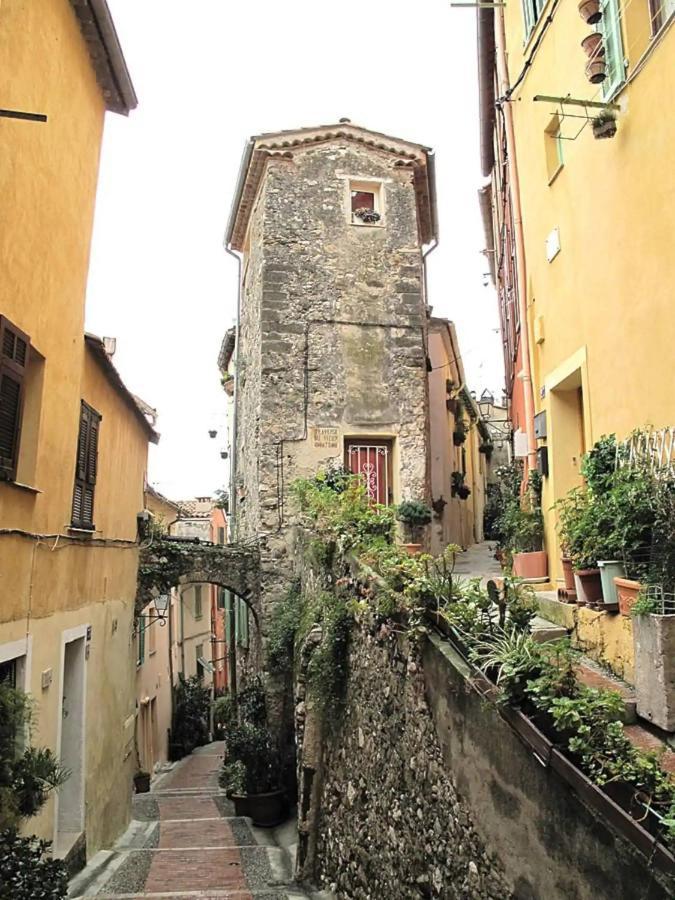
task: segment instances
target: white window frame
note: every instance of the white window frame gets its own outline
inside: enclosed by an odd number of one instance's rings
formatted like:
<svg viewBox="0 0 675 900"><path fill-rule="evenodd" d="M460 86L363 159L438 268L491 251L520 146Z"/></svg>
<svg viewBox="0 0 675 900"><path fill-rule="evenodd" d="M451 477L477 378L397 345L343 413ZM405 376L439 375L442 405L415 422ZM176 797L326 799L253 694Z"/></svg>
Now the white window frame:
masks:
<svg viewBox="0 0 675 900"><path fill-rule="evenodd" d="M384 184L382 180L372 179L374 180L351 178L346 181L347 194L346 201L346 207L349 224L359 227L374 228L383 227L385 219ZM352 211L351 205L352 195L353 191L360 191L372 193L374 198L374 210L378 213L380 217L379 221L370 223L362 221L356 217Z"/></svg>
<svg viewBox="0 0 675 900"><path fill-rule="evenodd" d="M525 41L527 42L534 29L541 18L544 9L547 4L548 0L521 0L525 30ZM536 8L536 15L533 7L533 3Z"/></svg>
<svg viewBox="0 0 675 900"><path fill-rule="evenodd" d="M602 18L596 26L599 32L603 34L603 40L608 68L607 78L602 82L602 93L603 99L609 99L625 79L625 65L621 21L620 6L618 0L603 0L602 6L603 12Z"/></svg>

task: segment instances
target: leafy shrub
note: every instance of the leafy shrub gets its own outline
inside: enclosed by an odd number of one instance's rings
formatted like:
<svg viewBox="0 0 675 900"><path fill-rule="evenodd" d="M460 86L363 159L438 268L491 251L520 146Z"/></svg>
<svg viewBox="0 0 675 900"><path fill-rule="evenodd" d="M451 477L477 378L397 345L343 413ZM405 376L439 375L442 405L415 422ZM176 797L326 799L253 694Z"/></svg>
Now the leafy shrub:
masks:
<svg viewBox="0 0 675 900"><path fill-rule="evenodd" d="M227 756L219 776L219 783L230 792L252 794L265 793L279 789L281 769L280 756L269 729L265 726L243 721L229 730L226 741Z"/></svg>
<svg viewBox="0 0 675 900"><path fill-rule="evenodd" d="M240 721L256 725L264 725L267 721L267 714L264 682L261 675L256 675L248 679L241 689L238 695L238 708Z"/></svg>
<svg viewBox="0 0 675 900"><path fill-rule="evenodd" d="M398 520L407 524L414 526L422 526L428 524L431 520L432 515L431 510L427 505L419 501L404 501L397 507L396 514Z"/></svg>
<svg viewBox="0 0 675 900"><path fill-rule="evenodd" d="M276 673L291 672L293 665L295 638L301 622L303 607L299 584L294 584L274 610L271 621L268 639L267 651L268 665L271 672Z"/></svg>
<svg viewBox="0 0 675 900"><path fill-rule="evenodd" d="M180 674L178 683L175 688L174 701L174 714L172 728L172 741L183 746L185 753L190 753L195 747L204 745L208 740L210 701L210 691L196 675L186 679Z"/></svg>
<svg viewBox="0 0 675 900"><path fill-rule="evenodd" d="M214 725L217 731L221 734L226 733L229 728L236 722L236 712L234 702L230 694L223 694L216 699L214 703Z"/></svg>
<svg viewBox="0 0 675 900"><path fill-rule="evenodd" d="M21 819L35 815L45 802L50 792L64 783L69 774L49 749L29 747L21 748L17 738L31 722L32 716L31 704L26 694L4 683L0 683L0 829L12 828L18 825Z"/></svg>
<svg viewBox="0 0 675 900"><path fill-rule="evenodd" d="M389 544L393 542L395 530L394 510L390 507L371 505L362 481L358 476L345 476L344 490L336 491L318 476L312 479L299 479L294 484L294 490L307 523L324 543L333 543L336 551L342 553L351 550L363 550L374 543Z"/></svg>
<svg viewBox="0 0 675 900"><path fill-rule="evenodd" d="M51 843L34 837L20 837L15 829L8 829L0 833L0 900L62 900L67 896L68 880L65 864L60 860L53 859L47 856Z"/></svg>
<svg viewBox="0 0 675 900"><path fill-rule="evenodd" d="M489 634L475 640L470 647L470 658L483 671L502 689L504 702L514 703L522 700L525 695L528 681L541 675L544 663L540 645L534 641L530 635L512 626L508 628L496 628Z"/></svg>

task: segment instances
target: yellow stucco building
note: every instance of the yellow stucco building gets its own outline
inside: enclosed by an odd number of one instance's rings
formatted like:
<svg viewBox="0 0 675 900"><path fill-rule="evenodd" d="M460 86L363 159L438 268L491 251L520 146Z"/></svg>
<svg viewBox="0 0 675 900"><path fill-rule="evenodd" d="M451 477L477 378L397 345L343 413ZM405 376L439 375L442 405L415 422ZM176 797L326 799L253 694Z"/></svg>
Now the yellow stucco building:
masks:
<svg viewBox="0 0 675 900"><path fill-rule="evenodd" d="M67 0L6 0L0 6L0 90L3 108L46 115L46 122L0 117L0 192L3 200L0 227L0 562L0 676L32 694L36 709L33 742L51 748L71 771L70 779L26 828L54 841L57 855L86 851L88 855L111 843L129 819L131 777L135 771L133 625L138 556L137 515L142 512L148 441L158 439L148 419L122 382L101 339L84 333L84 304L101 141L106 110L127 114L137 103L105 0L72 3Z"/></svg>
<svg viewBox="0 0 675 900"><path fill-rule="evenodd" d="M596 24L584 22L576 2L524 0L479 13L479 73L481 93L481 143L484 174L492 176L491 208L486 206L488 252L493 256L504 330L527 330L536 430L530 450L545 448L549 463L543 491L549 570L555 584L562 575L553 503L580 481L580 456L601 436L615 431L620 438L645 422L661 429L675 420L672 378L675 338L672 292L675 275L672 236L675 231L675 119L668 105L675 91L675 6L671 0L600 0ZM615 135L601 140L593 133L604 104L615 115ZM527 365L519 362L516 382L528 389ZM601 42L589 59L580 42L595 33L586 44ZM522 218L522 248L518 243Z"/></svg>
<svg viewBox="0 0 675 900"><path fill-rule="evenodd" d="M483 521L488 479L489 457L492 450L492 440L475 401L467 388L455 325L447 319L431 317L429 321L428 349L430 362L429 387L430 467L433 518L430 528L430 551L438 556L451 542L465 548L483 540Z"/></svg>

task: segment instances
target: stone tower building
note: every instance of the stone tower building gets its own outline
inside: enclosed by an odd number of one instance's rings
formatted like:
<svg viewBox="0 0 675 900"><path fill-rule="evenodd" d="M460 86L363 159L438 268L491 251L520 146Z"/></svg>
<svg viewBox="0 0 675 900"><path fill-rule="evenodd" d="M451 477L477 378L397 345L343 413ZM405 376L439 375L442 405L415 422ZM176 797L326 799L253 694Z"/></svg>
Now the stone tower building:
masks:
<svg viewBox="0 0 675 900"><path fill-rule="evenodd" d="M275 602L284 593L292 568L288 546L294 511L289 488L296 477L310 475L333 460L363 474L372 498L386 504L408 499L429 500L427 342L424 254L437 242L433 154L428 148L367 130L344 121L337 125L266 134L251 138L246 148L227 235L228 249L238 252L241 261L239 319L236 353L235 421L232 500L236 540L262 538L262 628Z"/></svg>

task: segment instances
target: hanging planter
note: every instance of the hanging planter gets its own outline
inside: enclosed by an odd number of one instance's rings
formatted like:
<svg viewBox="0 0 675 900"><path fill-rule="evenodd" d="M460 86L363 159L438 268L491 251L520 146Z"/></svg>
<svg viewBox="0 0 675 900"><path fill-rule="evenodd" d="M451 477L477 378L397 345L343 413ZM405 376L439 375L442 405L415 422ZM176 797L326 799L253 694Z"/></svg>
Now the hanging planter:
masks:
<svg viewBox="0 0 675 900"><path fill-rule="evenodd" d="M604 81L607 77L607 64L605 58L598 58L600 59L591 60L586 67L586 74L589 81L593 84L598 84Z"/></svg>
<svg viewBox="0 0 675 900"><path fill-rule="evenodd" d="M600 21L602 17L602 9L601 0L582 0L578 5L579 12L583 20L589 25L593 25Z"/></svg>
<svg viewBox="0 0 675 900"><path fill-rule="evenodd" d="M467 434L466 426L461 418L456 420L455 427L453 433L453 444L456 446L462 446L466 440Z"/></svg>
<svg viewBox="0 0 675 900"><path fill-rule="evenodd" d="M595 139L609 139L614 137L617 131L617 126L616 117L612 111L607 110L602 112L597 116L592 119L592 130Z"/></svg>
<svg viewBox="0 0 675 900"><path fill-rule="evenodd" d="M363 222L369 224L377 223L380 219L380 214L374 210L364 207L354 210L353 215L358 218Z"/></svg>
<svg viewBox="0 0 675 900"><path fill-rule="evenodd" d="M591 83L596 84L605 80L607 76L607 64L605 56L605 50L603 42L603 35L599 32L593 32L585 37L582 41L581 45L587 55L589 60L586 66L586 73L587 77Z"/></svg>
<svg viewBox="0 0 675 900"><path fill-rule="evenodd" d="M603 41L603 36L601 32L592 32L581 41L581 45L589 59L592 60L605 57L605 53Z"/></svg>

